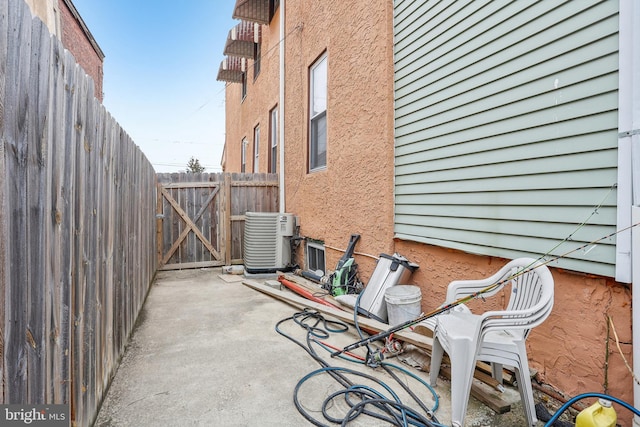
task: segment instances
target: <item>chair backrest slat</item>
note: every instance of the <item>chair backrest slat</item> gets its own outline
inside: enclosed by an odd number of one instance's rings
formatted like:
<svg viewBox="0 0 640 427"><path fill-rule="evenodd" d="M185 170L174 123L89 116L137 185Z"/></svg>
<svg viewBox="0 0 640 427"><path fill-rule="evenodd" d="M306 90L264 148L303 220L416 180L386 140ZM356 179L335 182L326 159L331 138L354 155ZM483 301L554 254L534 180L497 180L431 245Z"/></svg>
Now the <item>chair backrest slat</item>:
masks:
<svg viewBox="0 0 640 427"><path fill-rule="evenodd" d="M551 311L553 305L554 281L548 268L538 261L530 258L521 258L512 261L503 268L504 273L503 278L509 280L511 290L508 304L505 310L496 312L494 316L486 319L481 327L483 335L492 330L520 330L524 337L527 337L531 329L544 321ZM504 284L503 289L508 285Z"/></svg>

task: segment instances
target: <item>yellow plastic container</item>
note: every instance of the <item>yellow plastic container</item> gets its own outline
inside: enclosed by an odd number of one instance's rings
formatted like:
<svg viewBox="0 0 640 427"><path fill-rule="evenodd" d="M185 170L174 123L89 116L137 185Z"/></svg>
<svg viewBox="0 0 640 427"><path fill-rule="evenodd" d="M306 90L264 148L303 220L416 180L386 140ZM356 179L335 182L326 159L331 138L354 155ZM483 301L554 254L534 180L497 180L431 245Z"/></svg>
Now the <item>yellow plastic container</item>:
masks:
<svg viewBox="0 0 640 427"><path fill-rule="evenodd" d="M616 427L617 415L614 408L612 406L611 402L601 398L591 406L581 411L576 418L576 422L575 427Z"/></svg>

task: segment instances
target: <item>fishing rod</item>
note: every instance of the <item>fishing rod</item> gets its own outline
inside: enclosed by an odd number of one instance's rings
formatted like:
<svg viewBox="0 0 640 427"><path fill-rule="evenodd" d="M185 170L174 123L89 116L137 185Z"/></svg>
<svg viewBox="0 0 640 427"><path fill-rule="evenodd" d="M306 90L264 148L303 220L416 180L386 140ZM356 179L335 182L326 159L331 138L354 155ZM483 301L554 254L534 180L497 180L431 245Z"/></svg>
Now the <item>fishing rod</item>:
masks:
<svg viewBox="0 0 640 427"><path fill-rule="evenodd" d="M585 244L564 253L543 261L541 260L549 254L547 253L522 270L506 278L477 291L472 294L458 299L444 306L438 308L415 319L406 321L379 333L351 344L338 351L332 353L330 357L335 357L347 351L351 351L364 345L380 340L384 339L395 333L449 310L456 306L467 302L483 294L491 291L510 281L519 276L529 272L541 266L546 265L559 259L567 257L570 254L584 249L601 241L605 240L639 225L640 223L636 223Z"/></svg>

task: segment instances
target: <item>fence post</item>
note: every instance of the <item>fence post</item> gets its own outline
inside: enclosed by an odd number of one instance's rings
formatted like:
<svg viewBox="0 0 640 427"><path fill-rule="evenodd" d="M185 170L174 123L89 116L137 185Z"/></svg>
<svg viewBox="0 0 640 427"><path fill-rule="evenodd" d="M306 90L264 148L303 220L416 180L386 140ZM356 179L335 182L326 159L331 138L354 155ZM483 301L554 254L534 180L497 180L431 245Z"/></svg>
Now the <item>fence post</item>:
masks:
<svg viewBox="0 0 640 427"><path fill-rule="evenodd" d="M223 215L224 219L224 237L225 253L224 257L225 265L231 265L231 246L231 236L232 232L231 226L232 222L231 217L231 192L232 182L230 173L224 173L224 206L225 214Z"/></svg>
<svg viewBox="0 0 640 427"><path fill-rule="evenodd" d="M163 250L163 222L164 218L163 205L163 198L161 189L163 184L158 180L156 175L156 227L157 249L158 268L162 268L163 264L162 260Z"/></svg>

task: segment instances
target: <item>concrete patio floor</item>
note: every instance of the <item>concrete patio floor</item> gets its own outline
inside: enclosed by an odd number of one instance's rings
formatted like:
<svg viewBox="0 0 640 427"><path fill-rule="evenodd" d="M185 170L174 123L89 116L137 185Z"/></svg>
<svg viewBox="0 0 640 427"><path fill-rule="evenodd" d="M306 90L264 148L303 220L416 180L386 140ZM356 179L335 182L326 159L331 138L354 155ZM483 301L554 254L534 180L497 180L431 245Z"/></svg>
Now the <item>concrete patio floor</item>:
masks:
<svg viewBox="0 0 640 427"><path fill-rule="evenodd" d="M223 275L220 268L207 269L160 272L153 284L133 335L97 418L95 426L296 426L313 425L298 412L293 402L294 389L301 378L320 367L303 349L275 331L276 322L293 315L298 309L243 285L240 276ZM513 404L510 412L499 415L472 397L470 401L465 426L526 426L518 391L508 388L503 397ZM317 412L320 402L336 388L336 381L320 378L302 386L299 394L301 403L315 418L325 419ZM436 391L440 399L436 415L442 424L450 424L450 397L447 380L440 379ZM396 390L400 388L384 371L330 358L328 351L321 356L333 365L350 367L382 379ZM435 403L430 392L403 373L397 373L430 408ZM332 334L328 341L340 347L359 340L351 327L347 333ZM304 329L288 321L281 328L302 341L305 336ZM388 424L362 415L349 426L383 426ZM428 374L403 365L408 370L428 381ZM391 363L402 365L398 360L388 359Z"/></svg>

